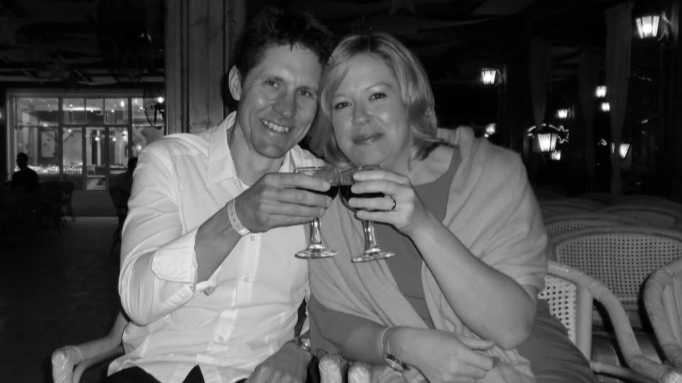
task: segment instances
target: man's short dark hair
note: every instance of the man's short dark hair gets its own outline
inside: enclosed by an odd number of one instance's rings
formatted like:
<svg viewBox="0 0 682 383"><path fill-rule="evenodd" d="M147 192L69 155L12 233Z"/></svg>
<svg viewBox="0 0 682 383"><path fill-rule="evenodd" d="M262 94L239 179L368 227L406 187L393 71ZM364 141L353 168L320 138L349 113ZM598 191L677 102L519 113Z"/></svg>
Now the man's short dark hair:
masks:
<svg viewBox="0 0 682 383"><path fill-rule="evenodd" d="M17 154L16 159L19 160L28 161L29 158L27 154L22 152L21 152Z"/></svg>
<svg viewBox="0 0 682 383"><path fill-rule="evenodd" d="M237 41L236 49L234 53L235 60L234 64L239 71L243 83L251 70L259 64L266 50L274 46L288 45L292 48L296 46L307 49L317 55L320 63L324 65L330 56L333 44L333 34L310 13L301 11L285 11L279 8L267 7L256 15L245 24L245 28Z"/></svg>

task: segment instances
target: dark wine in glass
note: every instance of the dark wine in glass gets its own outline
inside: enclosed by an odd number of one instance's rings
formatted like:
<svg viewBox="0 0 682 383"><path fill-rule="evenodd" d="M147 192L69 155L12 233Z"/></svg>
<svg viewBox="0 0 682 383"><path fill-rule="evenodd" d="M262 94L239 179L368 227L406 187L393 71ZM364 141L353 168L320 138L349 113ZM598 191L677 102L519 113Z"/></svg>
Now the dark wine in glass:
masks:
<svg viewBox="0 0 682 383"><path fill-rule="evenodd" d="M340 192L343 204L352 211L356 212L358 209L350 206L348 201L353 198L383 198L385 195L379 192L357 194L352 192L351 187L356 183L353 178L353 174L359 171L374 170L380 167L376 165L374 166L362 166L346 170L340 173ZM388 258L396 255L391 252L381 250L377 245L374 230L373 222L368 220L361 220L363 227L365 247L363 253L352 258L352 262L363 262Z"/></svg>
<svg viewBox="0 0 682 383"><path fill-rule="evenodd" d="M320 222L319 218L315 218L311 223L311 229L309 243L307 248L296 253L295 256L299 258L309 259L324 258L334 256L338 253L335 250L329 249L322 243L320 229ZM329 166L313 166L311 167L300 167L296 168L295 172L322 179L328 181L331 185L330 189L324 192L313 190L305 190L322 195L326 195L333 199L335 198L339 190L339 175L336 168Z"/></svg>

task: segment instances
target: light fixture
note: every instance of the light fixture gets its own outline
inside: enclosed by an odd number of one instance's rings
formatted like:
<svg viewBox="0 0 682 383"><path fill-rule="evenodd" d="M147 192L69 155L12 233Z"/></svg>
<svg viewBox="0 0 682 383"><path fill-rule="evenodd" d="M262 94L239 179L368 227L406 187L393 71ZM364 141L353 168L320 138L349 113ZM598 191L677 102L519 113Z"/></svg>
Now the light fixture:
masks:
<svg viewBox="0 0 682 383"><path fill-rule="evenodd" d="M625 159L629 151L630 144L625 142L621 142L619 150L619 154L621 159ZM615 150L615 145L616 144L612 143L610 144L611 148L611 153L613 154Z"/></svg>
<svg viewBox="0 0 682 383"><path fill-rule="evenodd" d="M660 15L650 14L648 15L640 16L635 19L636 22L638 35L640 39L656 38L658 34Z"/></svg>
<svg viewBox="0 0 682 383"><path fill-rule="evenodd" d="M561 150L555 150L551 152L551 157L550 155L551 160L558 161L562 160L561 159Z"/></svg>
<svg viewBox="0 0 682 383"><path fill-rule="evenodd" d="M607 91L607 87L603 85L599 86L597 86L596 91L596 97L599 98L605 98L606 96Z"/></svg>
<svg viewBox="0 0 682 383"><path fill-rule="evenodd" d="M557 118L562 119L566 119L568 118L570 113L569 109L563 108L565 109L558 109L556 113Z"/></svg>
<svg viewBox="0 0 682 383"><path fill-rule="evenodd" d="M600 106L600 107L603 112L609 112L610 110L610 106L609 102L602 102Z"/></svg>
<svg viewBox="0 0 682 383"><path fill-rule="evenodd" d="M491 123L486 126L484 136L487 137L488 137L496 133L496 123Z"/></svg>
<svg viewBox="0 0 682 383"><path fill-rule="evenodd" d="M555 151L558 136L555 132L544 132L537 134L538 145L541 152L546 153Z"/></svg>
<svg viewBox="0 0 682 383"><path fill-rule="evenodd" d="M484 85L497 85L499 82L499 70L498 70L494 68L484 68L482 69L481 70L481 80Z"/></svg>

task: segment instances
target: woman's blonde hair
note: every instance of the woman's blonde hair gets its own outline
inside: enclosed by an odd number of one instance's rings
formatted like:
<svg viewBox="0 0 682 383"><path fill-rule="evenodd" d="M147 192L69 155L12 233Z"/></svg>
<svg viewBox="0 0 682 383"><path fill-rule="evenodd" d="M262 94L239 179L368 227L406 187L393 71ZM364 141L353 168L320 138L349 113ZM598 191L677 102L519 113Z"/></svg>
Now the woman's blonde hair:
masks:
<svg viewBox="0 0 682 383"><path fill-rule="evenodd" d="M424 159L438 145L437 130L437 122L434 97L426 72L416 56L394 37L385 33L372 33L345 37L334 50L321 78L320 87L320 105L315 122L310 134L310 149L330 163L336 165L348 163L348 160L338 147L331 122L331 100L347 73L349 61L358 56L367 55L382 61L392 69L400 87L401 99L407 110L412 142L411 161Z"/></svg>

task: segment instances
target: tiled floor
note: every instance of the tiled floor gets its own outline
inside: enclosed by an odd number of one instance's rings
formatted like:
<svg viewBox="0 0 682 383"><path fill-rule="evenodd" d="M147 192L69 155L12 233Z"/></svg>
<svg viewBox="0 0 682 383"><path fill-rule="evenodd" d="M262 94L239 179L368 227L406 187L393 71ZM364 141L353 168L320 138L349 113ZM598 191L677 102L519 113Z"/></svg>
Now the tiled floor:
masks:
<svg viewBox="0 0 682 383"><path fill-rule="evenodd" d="M51 351L68 344L76 344L103 336L109 331L119 307L119 300L116 286L119 266L117 261L109 255L112 235L118 220L113 217L81 217L75 222L68 220L60 235L55 228L45 229L31 235L13 235L0 231L0 383L43 383L52 382L50 361ZM83 378L82 382L91 381L96 378L93 371ZM115 249L117 257L119 249Z"/></svg>

